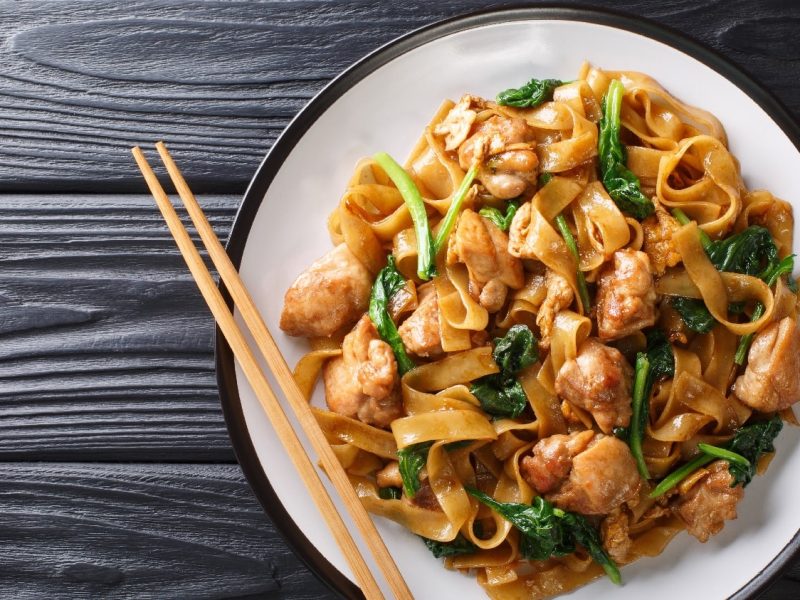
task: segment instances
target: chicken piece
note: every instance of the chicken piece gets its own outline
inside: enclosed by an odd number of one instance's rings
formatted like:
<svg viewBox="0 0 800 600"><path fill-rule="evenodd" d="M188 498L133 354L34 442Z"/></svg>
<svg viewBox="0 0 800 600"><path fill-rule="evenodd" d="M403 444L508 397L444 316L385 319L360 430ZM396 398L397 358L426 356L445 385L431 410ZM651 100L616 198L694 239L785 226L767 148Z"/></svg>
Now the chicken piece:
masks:
<svg viewBox="0 0 800 600"><path fill-rule="evenodd" d="M552 332L556 316L560 311L569 307L572 303L574 295L572 288L567 279L548 268L545 275L546 296L539 309L536 316L536 323L540 330L540 347L544 350L549 349Z"/></svg>
<svg viewBox="0 0 800 600"><path fill-rule="evenodd" d="M572 466L572 461L580 452L584 451L594 438L594 432L587 430L567 435L557 434L539 441L532 450L533 454L525 457L521 460L520 469L525 480L541 494L545 494L557 489L568 476Z"/></svg>
<svg viewBox="0 0 800 600"><path fill-rule="evenodd" d="M678 222L656 201L655 214L648 217L641 223L644 237L643 250L647 255L657 276L663 275L667 267L675 266L681 261L681 257L675 248L672 238L673 234L679 227Z"/></svg>
<svg viewBox="0 0 800 600"><path fill-rule="evenodd" d="M621 508L617 508L601 521L600 532L603 547L614 560L618 563L623 563L627 562L629 553L632 546L629 529L629 517Z"/></svg>
<svg viewBox="0 0 800 600"><path fill-rule="evenodd" d="M323 373L327 405L331 411L380 427L386 427L403 412L396 361L390 346L379 338L377 331L368 316L364 315L353 330L345 336L342 348L342 356L329 361L325 366Z"/></svg>
<svg viewBox="0 0 800 600"><path fill-rule="evenodd" d="M755 336L749 351L747 367L743 375L738 378L734 387L734 393L743 403L761 412L775 412L789 407L800 399L800 332L797 322L789 316L780 321L770 324Z"/></svg>
<svg viewBox="0 0 800 600"><path fill-rule="evenodd" d="M441 339L439 324L439 313L437 295L433 286L426 286L421 293L418 308L399 326L398 331L405 346L408 351L420 357L435 357L442 354Z"/></svg>
<svg viewBox="0 0 800 600"><path fill-rule="evenodd" d="M610 340L622 338L654 324L656 319L656 293L648 256L640 251L625 249L616 251L613 258L613 265L608 265L601 274L598 281L597 296L597 320L600 340Z"/></svg>
<svg viewBox="0 0 800 600"><path fill-rule="evenodd" d="M614 437L587 431L566 435L554 435L539 441L532 449L532 455L522 458L520 469L525 480L547 499L563 509L589 515L605 515L636 497L642 484L632 454L625 443Z"/></svg>
<svg viewBox="0 0 800 600"><path fill-rule="evenodd" d="M723 529L725 521L737 518L736 506L744 494L742 485L731 486L733 479L729 471L727 461L717 460L705 468L709 472L684 493L680 494L672 503L673 511L685 522L688 532L702 542L706 542L711 536L717 534Z"/></svg>
<svg viewBox="0 0 800 600"><path fill-rule="evenodd" d="M484 103L481 99L468 95L464 95L460 100L449 112L445 119L434 127L434 135L445 136L445 149L448 151L456 150L467 138L477 116L476 108L483 108Z"/></svg>
<svg viewBox="0 0 800 600"><path fill-rule="evenodd" d="M600 428L605 434L610 434L614 427L628 427L632 415L631 402L631 393L633 370L619 350L604 344L595 338L588 338L579 348L577 357L564 363L558 373L555 382L555 388L558 395L574 405L590 412Z"/></svg>
<svg viewBox="0 0 800 600"><path fill-rule="evenodd" d="M315 262L297 278L285 294L284 305L280 320L280 328L290 336L313 337L329 336L344 328L352 326L367 309L371 292L372 280L371 274L343 242Z"/></svg>
<svg viewBox="0 0 800 600"><path fill-rule="evenodd" d="M399 464L396 460L388 463L385 467L376 473L376 483L380 488L391 487L396 487L401 488L403 484L401 475L399 469Z"/></svg>
<svg viewBox="0 0 800 600"><path fill-rule="evenodd" d="M466 170L476 163L480 164L477 178L491 195L499 199L513 199L535 188L538 174L538 158L534 151L535 144L534 131L524 119L499 116L492 116L475 127L473 134L461 144L458 150L459 162L462 169Z"/></svg>
<svg viewBox="0 0 800 600"><path fill-rule="evenodd" d="M508 254L508 236L492 222L470 209L465 209L459 218L455 232L450 239L447 256L448 265L460 262L465 264L469 273L471 294L491 313L499 311L505 301L508 288L519 289L524 285L524 274L521 260Z"/></svg>

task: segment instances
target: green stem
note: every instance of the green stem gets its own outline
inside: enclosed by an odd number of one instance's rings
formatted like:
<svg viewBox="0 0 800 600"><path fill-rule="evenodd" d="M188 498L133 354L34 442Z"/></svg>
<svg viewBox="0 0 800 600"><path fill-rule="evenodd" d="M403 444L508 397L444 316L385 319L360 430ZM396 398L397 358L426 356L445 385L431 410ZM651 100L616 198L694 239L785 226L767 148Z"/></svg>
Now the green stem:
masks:
<svg viewBox="0 0 800 600"><path fill-rule="evenodd" d="M748 333L741 337L738 344L735 356L735 363L740 366L744 365L746 361L748 352L754 336L754 333ZM751 317L751 322L757 320L763 316L764 312L764 307L761 303L757 303Z"/></svg>
<svg viewBox="0 0 800 600"><path fill-rule="evenodd" d="M648 416L649 387L648 383L650 368L650 364L646 354L641 352L637 355L633 390L632 409L633 413L630 428L630 448L636 462L639 473L645 479L651 478L643 455L642 444Z"/></svg>
<svg viewBox="0 0 800 600"><path fill-rule="evenodd" d="M680 208L674 208L671 212L673 216L681 225L685 225L691 222L691 220ZM706 232L701 229L698 229L701 245L707 253L711 247L713 242Z"/></svg>
<svg viewBox="0 0 800 600"><path fill-rule="evenodd" d="M434 244L434 256L438 255L448 238L461 210L462 205L478 172L478 164L474 164L468 171L454 195L450 205L442 221L436 238Z"/></svg>
<svg viewBox="0 0 800 600"><path fill-rule="evenodd" d="M554 220L569 250L576 260L576 276L580 300L585 314L589 314L591 305L587 286L584 274L580 269L580 257L576 241L571 231L563 214L559 214Z"/></svg>
<svg viewBox="0 0 800 600"><path fill-rule="evenodd" d="M714 457L710 455L702 453L678 469L668 475L649 493L649 498L658 498L673 488L695 471L700 468L713 461Z"/></svg>
<svg viewBox="0 0 800 600"><path fill-rule="evenodd" d="M425 206L420 193L414 182L403 167L385 152L379 152L372 157L376 162L386 173L396 186L407 206L413 222L416 234L418 254L418 277L424 281L430 279L435 273L434 254L434 246Z"/></svg>
<svg viewBox="0 0 800 600"><path fill-rule="evenodd" d="M735 452L715 446L703 443L698 443L698 449L705 454L710 456L728 461L728 462L736 464L746 469L751 466L750 460Z"/></svg>

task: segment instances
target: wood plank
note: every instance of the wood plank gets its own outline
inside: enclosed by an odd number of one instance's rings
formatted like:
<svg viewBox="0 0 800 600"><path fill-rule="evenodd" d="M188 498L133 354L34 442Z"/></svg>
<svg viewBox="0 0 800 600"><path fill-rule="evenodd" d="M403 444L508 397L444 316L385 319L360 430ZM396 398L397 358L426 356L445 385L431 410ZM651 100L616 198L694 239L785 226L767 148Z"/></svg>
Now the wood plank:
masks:
<svg viewBox="0 0 800 600"><path fill-rule="evenodd" d="M1 195L0 200L0 406L0 459L181 461L234 460L219 407L213 364L213 322L151 198L144 196L45 196ZM199 197L219 235L225 237L239 200L237 196Z"/></svg>
<svg viewBox="0 0 800 600"><path fill-rule="evenodd" d="M305 0L228 3L195 0L118 2L113 0L71 3L68 10L57 0L1 0L0 13L0 189L35 191L144 191L138 174L130 165L128 146L166 138L197 191L241 193L262 157L291 118L314 93L349 64L384 43L415 28L458 14L505 4L478 0L396 3L389 9L380 3L358 0L331 3ZM763 36L761 31L793 32L800 18L800 4L771 2L768 16L744 0L701 2L683 0L655 5L648 0L601 0L594 4L643 15L698 38L742 64L774 91L796 114L800 114L800 98L794 89L800 70L796 59L799 47L792 34Z"/></svg>
<svg viewBox="0 0 800 600"><path fill-rule="evenodd" d="M70 464L34 464L0 463L0 478L4 481L0 496L0 598L30 598L223 598L245 597L306 599L333 597L285 545L256 502L236 465Z"/></svg>

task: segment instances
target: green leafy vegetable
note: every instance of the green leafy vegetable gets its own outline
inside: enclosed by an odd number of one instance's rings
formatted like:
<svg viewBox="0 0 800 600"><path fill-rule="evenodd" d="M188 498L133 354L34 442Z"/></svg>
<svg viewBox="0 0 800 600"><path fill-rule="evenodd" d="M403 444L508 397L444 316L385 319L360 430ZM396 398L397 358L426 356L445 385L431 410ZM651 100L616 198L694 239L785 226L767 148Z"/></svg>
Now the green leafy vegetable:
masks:
<svg viewBox="0 0 800 600"><path fill-rule="evenodd" d="M555 79L537 79L533 78L520 88L510 88L497 94L496 100L498 104L520 108L528 108L537 106L552 99L554 90L559 86L564 85L562 81Z"/></svg>
<svg viewBox="0 0 800 600"><path fill-rule="evenodd" d="M649 479L649 475L642 449L642 444L648 419L650 393L655 382L660 378L674 376L674 356L671 347L662 331L654 328L647 333L647 351L638 353L636 361L632 397L632 408L633 414L631 420L629 441L630 447L640 473L643 478Z"/></svg>
<svg viewBox="0 0 800 600"><path fill-rule="evenodd" d="M412 359L408 356L405 347L397 329L388 311L388 305L391 298L405 284L405 280L396 268L393 256L389 255L387 265L378 274L372 288L368 313L380 336L392 349L398 364L398 369L401 375L412 369L416 366Z"/></svg>
<svg viewBox="0 0 800 600"><path fill-rule="evenodd" d="M773 285L779 277L792 271L793 267L793 256L779 260L777 247L769 231L762 226L752 225L742 231L722 240L713 240L700 229L700 241L710 260L717 270L725 272L734 272L759 277L769 285ZM691 221L681 209L673 209L672 214L682 226Z"/></svg>
<svg viewBox="0 0 800 600"><path fill-rule="evenodd" d="M711 462L717 457L729 461L729 470L733 478L732 487L740 483L744 486L748 485L755 475L758 461L763 454L775 451L773 443L783 426L782 420L776 415L772 419L747 425L738 429L731 441L722 448L705 444L697 444L702 453L664 478L649 495L652 498L657 498L673 488L699 468Z"/></svg>
<svg viewBox="0 0 800 600"><path fill-rule="evenodd" d="M777 248L769 231L763 227L752 225L742 231L723 240L713 241L704 231L699 230L701 244L717 270L740 273L758 277L771 287L781 276L788 275L787 284L795 294L797 290L796 282L790 277L794 267L794 255L779 260ZM740 340L735 356L736 364L743 365L754 334L745 334ZM690 218L680 209L673 209L672 214L681 225L689 224ZM751 322L763 317L764 307L757 302L751 316ZM729 305L729 312L741 312L739 306ZM684 314L677 307L688 327L692 328ZM712 318L706 308L707 318ZM699 318L699 310L694 317Z"/></svg>
<svg viewBox="0 0 800 600"><path fill-rule="evenodd" d="M471 386L470 391L481 402L481 408L486 412L496 417L507 417L516 418L523 412L528 403L527 398L522 387L516 379L507 380L498 374L482 377Z"/></svg>
<svg viewBox="0 0 800 600"><path fill-rule="evenodd" d="M690 461L666 476L649 494L649 498L657 498L670 490L679 484L684 479L701 467L713 461L715 457L702 453Z"/></svg>
<svg viewBox="0 0 800 600"><path fill-rule="evenodd" d="M728 461L732 466L735 465L745 469L749 469L751 465L749 461L738 453L712 445L703 443L698 443L697 447L702 452L710 456Z"/></svg>
<svg viewBox="0 0 800 600"><path fill-rule="evenodd" d="M691 220L680 208L674 208L671 212L673 216L678 222L681 225L685 225L691 222ZM701 244L704 249L708 253L713 243L713 242L706 232L701 229L698 229L699 236Z"/></svg>
<svg viewBox="0 0 800 600"><path fill-rule="evenodd" d="M612 80L603 102L603 115L600 121L598 148L601 178L606 190L621 210L641 221L654 212L653 202L642 193L639 180L626 166L626 152L620 138L621 128L620 117L624 88L620 80Z"/></svg>
<svg viewBox="0 0 800 600"><path fill-rule="evenodd" d="M585 314L589 315L591 308L591 303L585 277L580 268L580 257L577 244L563 214L559 214L554 220L570 252L576 260L576 276L580 299Z"/></svg>
<svg viewBox="0 0 800 600"><path fill-rule="evenodd" d="M573 536L576 542L585 548L594 561L601 566L611 581L617 585L621 585L621 575L615 562L607 553L603 547L600 536L597 530L589 523L587 519L580 514L564 511L563 519L571 526Z"/></svg>
<svg viewBox="0 0 800 600"><path fill-rule="evenodd" d="M404 168L385 152L379 152L372 157L394 183L407 206L413 222L417 241L418 257L417 275L420 279L427 280L435 275L435 257L434 244L425 206L420 193L413 181Z"/></svg>
<svg viewBox="0 0 800 600"><path fill-rule="evenodd" d="M702 300L678 296L670 299L669 303L680 315L688 329L698 333L707 333L711 331L717 322L706 307Z"/></svg>
<svg viewBox="0 0 800 600"><path fill-rule="evenodd" d="M674 354L664 332L658 329L651 329L646 332L647 346L646 352L651 365L648 381L648 385L651 389L653 385L659 379L672 377L674 375L675 365Z"/></svg>
<svg viewBox="0 0 800 600"><path fill-rule="evenodd" d="M397 487L383 487L378 489L378 494L381 499L387 500L400 499L401 495L401 489Z"/></svg>
<svg viewBox="0 0 800 600"><path fill-rule="evenodd" d="M780 417L776 415L769 420L752 424L741 428L737 431L733 438L727 445L727 449L740 455L749 462L749 466L746 467L730 462L729 469L734 478L734 484L741 483L745 486L750 483L755 474L758 461L763 454L775 451L773 442L783 428L783 423Z"/></svg>
<svg viewBox="0 0 800 600"><path fill-rule="evenodd" d="M645 479L649 479L649 472L643 455L642 444L648 416L649 389L647 383L651 367L646 353L639 352L636 357L634 381L632 393L632 416L630 426L629 444L640 474Z"/></svg>
<svg viewBox="0 0 800 600"><path fill-rule="evenodd" d="M749 333L742 336L739 340L734 358L734 363L740 366L745 364L750 346L755 333ZM764 306L760 303L756 303L751 317L751 321L757 320L763 316L764 312Z"/></svg>
<svg viewBox="0 0 800 600"><path fill-rule="evenodd" d="M422 537L424 542L435 558L439 558L453 556L475 553L478 549L476 546L462 535L458 534L454 540L449 542L441 542Z"/></svg>
<svg viewBox="0 0 800 600"><path fill-rule="evenodd" d="M630 438L630 427L614 427L612 431L613 435L617 438L628 443Z"/></svg>
<svg viewBox="0 0 800 600"><path fill-rule="evenodd" d="M475 178L478 172L478 164L475 164L469 169L454 195L450 205L446 213L441 222L434 244L434 258L444 246L457 219L464 201Z"/></svg>
<svg viewBox="0 0 800 600"><path fill-rule="evenodd" d="M790 290L796 293L796 285L791 276L794 266L794 255L791 255L767 268L763 275L764 280L770 287L777 282L778 278L785 274L789 275L788 279ZM746 360L748 351L755 333L750 333L742 336L739 341L735 355L735 363L738 365L744 365ZM751 321L755 321L762 317L764 313L764 306L760 303L756 303L751 317Z"/></svg>
<svg viewBox="0 0 800 600"><path fill-rule="evenodd" d="M526 325L518 324L510 328L504 337L495 339L495 345L492 355L494 360L503 373L514 374L530 366L538 360L537 340L531 331Z"/></svg>
<svg viewBox="0 0 800 600"><path fill-rule="evenodd" d="M768 285L772 286L782 276L787 275L787 285L793 293L797 293L797 286L795 281L791 276L794 269L794 261L795 255L790 255L779 261L774 263L763 272L761 277Z"/></svg>
<svg viewBox="0 0 800 600"><path fill-rule="evenodd" d="M475 489L467 488L468 493L492 509L517 528L521 534L520 552L524 558L531 560L544 560L569 554L575 551L576 544L583 546L597 563L601 565L611 580L618 585L621 581L621 576L615 563L603 549L598 532L582 515L565 511L557 508L540 496L535 498L530 505L515 503L502 503Z"/></svg>
<svg viewBox="0 0 800 600"><path fill-rule="evenodd" d="M493 222L497 227L503 231L508 231L519 206L517 202L512 201L508 203L505 215L498 209L493 207L484 207L480 209L479 214Z"/></svg>
<svg viewBox="0 0 800 600"><path fill-rule="evenodd" d="M713 241L707 253L712 263L720 271L741 273L753 276L761 276L771 270L777 261L777 248L768 230L759 226L751 225L742 231L723 240Z"/></svg>
<svg viewBox="0 0 800 600"><path fill-rule="evenodd" d="M428 454L433 443L430 441L411 445L397 451L398 459L398 466L403 484L403 488L406 494L409 498L413 498L419 490L420 486L419 475L422 469L426 465ZM473 440L458 440L445 445L445 448L449 451L453 451L468 446Z"/></svg>
<svg viewBox="0 0 800 600"><path fill-rule="evenodd" d="M549 172L542 172L538 178L538 186L541 188L548 184L553 178L553 174Z"/></svg>
<svg viewBox="0 0 800 600"><path fill-rule="evenodd" d="M405 493L409 498L413 498L420 489L420 485L419 475L422 469L426 464L429 451L433 442L424 442L411 445L397 451L399 467Z"/></svg>
<svg viewBox="0 0 800 600"><path fill-rule="evenodd" d="M516 377L517 373L531 365L538 360L538 347L536 338L527 326L519 324L512 327L503 338L496 338L493 353L493 359L500 369L499 373L482 377L474 382L470 390L480 402L483 410L494 416L516 418L523 412L528 403L525 393Z"/></svg>

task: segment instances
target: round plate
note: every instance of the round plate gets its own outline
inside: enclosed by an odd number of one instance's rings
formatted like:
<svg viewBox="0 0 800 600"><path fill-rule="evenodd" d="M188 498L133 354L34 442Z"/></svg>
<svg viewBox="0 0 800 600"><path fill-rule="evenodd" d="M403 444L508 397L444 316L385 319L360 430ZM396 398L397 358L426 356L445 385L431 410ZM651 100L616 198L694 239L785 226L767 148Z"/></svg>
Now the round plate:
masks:
<svg viewBox="0 0 800 600"><path fill-rule="evenodd" d="M799 129L779 102L731 63L693 41L648 22L605 12L562 8L533 8L480 13L428 27L396 40L352 66L317 95L283 133L255 175L233 226L228 249L290 366L306 351L306 342L284 336L278 327L284 292L300 272L331 247L326 227L327 214L335 207L357 160L382 149L399 158L405 157L442 100L468 93L491 97L534 76L573 79L584 58L603 68L647 72L683 101L710 110L723 122L749 188L765 188L792 202L800 168ZM777 455L766 476L752 483L739 507L740 519L728 523L722 533L703 545L682 532L659 557L639 561L623 569L624 587L617 588L603 578L571 594L571 599L589 599L603 593L621 599L752 597L763 589L799 547L800 513L793 504L800 493L800 449L797 429L787 428L779 437ZM345 561L278 441L242 373L235 368L230 349L217 333L217 370L223 408L237 456L259 500L289 543L317 575L346 597L360 597ZM416 598L485 598L474 578L445 570L416 537L390 521L377 519L378 527Z"/></svg>

